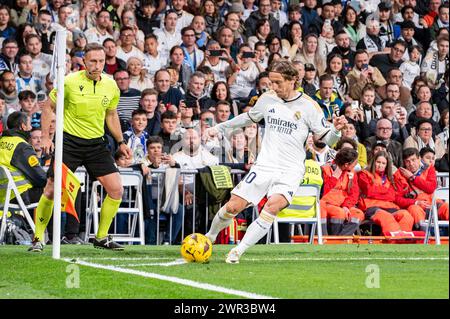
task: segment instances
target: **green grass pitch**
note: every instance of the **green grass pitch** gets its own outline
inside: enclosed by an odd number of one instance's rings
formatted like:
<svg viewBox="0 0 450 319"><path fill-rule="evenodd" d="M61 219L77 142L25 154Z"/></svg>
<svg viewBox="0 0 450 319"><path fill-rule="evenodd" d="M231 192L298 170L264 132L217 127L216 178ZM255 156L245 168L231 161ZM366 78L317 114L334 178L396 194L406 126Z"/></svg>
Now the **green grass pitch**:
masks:
<svg viewBox="0 0 450 319"><path fill-rule="evenodd" d="M244 298L246 296L200 288L202 284L275 298L304 299L361 298L368 299L391 298L449 298L449 246L417 245L258 245L250 249L242 258L240 264L230 265L224 263L225 254L233 247L224 245L214 246L212 258L208 264L180 264L179 246L127 246L124 252L115 252L94 249L91 245L77 246L61 246L61 260L51 259L51 246L46 246L43 253L28 253L25 246L0 246L0 299L21 298L89 298L211 299ZM152 277L146 277L141 274L170 276L174 280L185 279L198 283L198 287ZM94 268L92 264L118 267L125 272ZM64 258L90 263L83 265L67 262Z"/></svg>

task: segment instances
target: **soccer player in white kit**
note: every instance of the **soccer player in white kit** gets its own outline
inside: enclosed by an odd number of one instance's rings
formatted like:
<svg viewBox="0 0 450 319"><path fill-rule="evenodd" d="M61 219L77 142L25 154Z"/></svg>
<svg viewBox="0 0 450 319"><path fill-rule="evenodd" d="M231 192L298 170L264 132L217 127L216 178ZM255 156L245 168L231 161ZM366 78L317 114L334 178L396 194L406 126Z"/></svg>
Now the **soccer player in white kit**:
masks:
<svg viewBox="0 0 450 319"><path fill-rule="evenodd" d="M273 84L273 91L265 93L260 97L254 107L248 112L208 129L204 134L208 137L213 137L220 133L224 134L227 130L245 126L265 120L265 131L260 152L255 163L244 179L232 190L230 199L217 213L206 236L214 243L219 232L230 225L234 217L250 205L257 205L266 194L268 199L260 215L248 228L244 237L237 247L232 249L226 259L226 263L239 263L239 259L246 250L255 244L268 233L278 212L289 205L304 176L305 167L304 162L306 154L305 149L305 142L310 131L319 139L331 146L335 144L341 136L340 131L347 122L344 116L334 117L332 125L326 121L319 105L308 96L295 90L295 84L298 74L296 68L289 61L278 61L269 66L269 77Z"/></svg>

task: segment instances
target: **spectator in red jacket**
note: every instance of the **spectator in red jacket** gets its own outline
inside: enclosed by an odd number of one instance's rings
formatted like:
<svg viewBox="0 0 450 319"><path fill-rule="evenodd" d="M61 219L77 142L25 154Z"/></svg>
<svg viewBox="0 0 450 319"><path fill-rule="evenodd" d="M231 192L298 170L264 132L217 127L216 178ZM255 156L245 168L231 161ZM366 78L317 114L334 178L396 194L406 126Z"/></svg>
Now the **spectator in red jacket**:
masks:
<svg viewBox="0 0 450 319"><path fill-rule="evenodd" d="M383 234L388 235L393 235L393 233L398 233L395 235L406 235L404 232L412 230L414 220L407 210L402 209L395 203L396 195L395 185L392 171L393 167L391 156L385 151L378 151L374 156L368 169L361 171L358 175L358 181L361 194L358 207L365 211L365 217L381 227Z"/></svg>
<svg viewBox="0 0 450 319"><path fill-rule="evenodd" d="M414 148L408 148L403 151L403 160L405 168L402 167L398 169L394 176L397 189L397 194L396 201L401 208L407 208L414 219L414 224L416 228L420 228L421 222L425 221L427 213L429 213L431 206L433 194L437 187L437 183L436 172L434 166L428 166L421 161L419 151ZM438 200L437 205L439 220L449 220L449 204Z"/></svg>
<svg viewBox="0 0 450 319"><path fill-rule="evenodd" d="M329 222L331 235L352 235L356 230L360 223L364 218L364 213L356 207L359 197L358 178L354 170L355 165L357 164L358 154L356 150L349 148L342 148L337 154L333 162L322 166L323 184L323 194L320 201L320 206L322 218L326 218Z"/></svg>

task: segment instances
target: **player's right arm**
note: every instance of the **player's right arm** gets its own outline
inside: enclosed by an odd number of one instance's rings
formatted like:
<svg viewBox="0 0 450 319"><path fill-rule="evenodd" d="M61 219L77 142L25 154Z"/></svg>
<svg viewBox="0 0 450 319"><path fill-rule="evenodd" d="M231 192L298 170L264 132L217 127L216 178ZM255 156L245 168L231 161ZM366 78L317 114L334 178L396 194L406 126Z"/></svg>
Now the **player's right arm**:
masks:
<svg viewBox="0 0 450 319"><path fill-rule="evenodd" d="M44 154L50 154L53 150L54 146L52 141L50 137L49 131L52 119L54 118L54 114L56 107L56 103L49 97L44 103L42 110L41 119L41 125L42 135L41 146Z"/></svg>
<svg viewBox="0 0 450 319"><path fill-rule="evenodd" d="M232 130L238 128L245 127L253 123L257 123L261 121L264 117L263 111L267 101L264 93L258 100L254 106L247 112L239 115L232 119L225 122L219 124L207 130L206 134L210 136L214 136L218 133L225 134L228 130Z"/></svg>

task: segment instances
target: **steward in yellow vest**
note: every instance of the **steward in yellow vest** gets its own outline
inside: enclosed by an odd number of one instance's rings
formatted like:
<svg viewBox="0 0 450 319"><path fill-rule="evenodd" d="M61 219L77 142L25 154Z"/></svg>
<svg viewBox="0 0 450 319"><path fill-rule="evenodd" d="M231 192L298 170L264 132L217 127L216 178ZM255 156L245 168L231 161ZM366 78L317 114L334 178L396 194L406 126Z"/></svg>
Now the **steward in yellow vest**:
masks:
<svg viewBox="0 0 450 319"><path fill-rule="evenodd" d="M279 218L311 218L316 215L315 204L316 198L312 196L293 196L292 203L286 208L279 212L277 216ZM305 162L305 172L301 186L302 185L315 185L320 189L323 183L322 172L319 163L311 159L307 159Z"/></svg>
<svg viewBox="0 0 450 319"><path fill-rule="evenodd" d="M33 187L39 187L43 188L46 184L47 179L46 174L42 167L40 166L38 158L32 146L27 141L31 127L30 120L26 113L20 112L14 112L8 116L7 125L10 129L4 132L0 139L0 164L8 168L15 182L18 189L21 194ZM0 202L4 202L6 195L7 183L7 179L3 177L0 180ZM15 197L14 193L11 193L11 198Z"/></svg>

